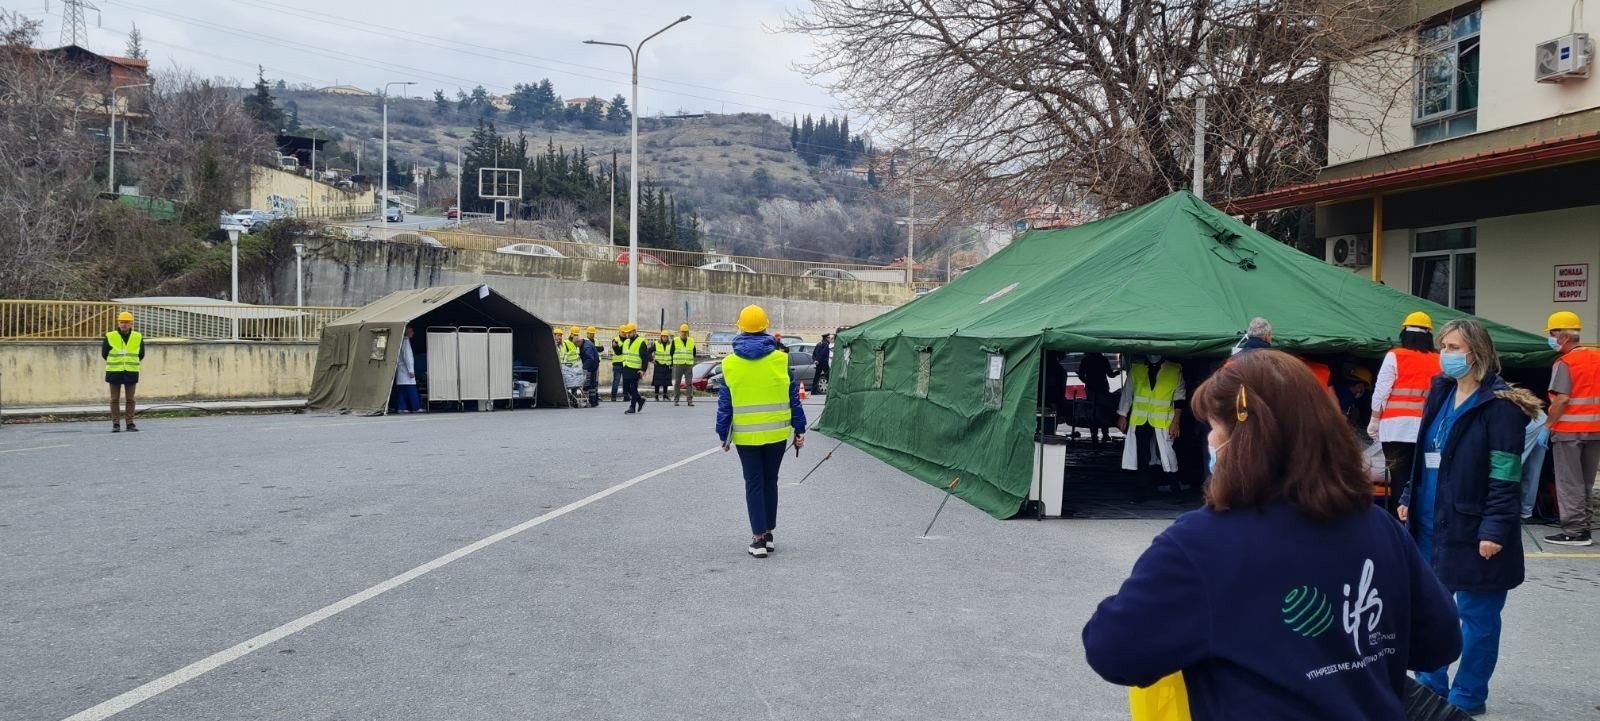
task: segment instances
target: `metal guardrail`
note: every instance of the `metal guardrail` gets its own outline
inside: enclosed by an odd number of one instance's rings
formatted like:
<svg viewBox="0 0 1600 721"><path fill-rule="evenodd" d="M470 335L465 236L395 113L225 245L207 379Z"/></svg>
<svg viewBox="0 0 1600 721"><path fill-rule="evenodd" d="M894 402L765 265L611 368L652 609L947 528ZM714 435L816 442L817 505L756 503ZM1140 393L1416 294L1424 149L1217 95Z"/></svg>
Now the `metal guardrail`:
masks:
<svg viewBox="0 0 1600 721"><path fill-rule="evenodd" d="M315 219L348 220L366 217L376 217L377 213L376 205L372 203L357 202L328 204L296 206L290 216L301 219Z"/></svg>
<svg viewBox="0 0 1600 721"><path fill-rule="evenodd" d="M175 338L195 340L220 340L233 339L263 341L317 340L328 323L355 310L343 307L313 307L170 303L140 304L84 301L0 300L0 340L91 340L103 337L106 332L116 327L115 316L124 309L136 315L135 327L147 338Z"/></svg>

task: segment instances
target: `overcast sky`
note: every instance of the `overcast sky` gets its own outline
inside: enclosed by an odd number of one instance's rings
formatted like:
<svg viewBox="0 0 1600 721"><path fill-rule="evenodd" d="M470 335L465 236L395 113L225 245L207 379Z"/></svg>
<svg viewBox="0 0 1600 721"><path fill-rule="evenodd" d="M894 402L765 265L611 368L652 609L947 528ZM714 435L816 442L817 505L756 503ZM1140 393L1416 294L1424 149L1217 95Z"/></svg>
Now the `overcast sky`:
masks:
<svg viewBox="0 0 1600 721"><path fill-rule="evenodd" d="M267 77L319 86L349 84L371 89L390 81L414 80L413 94L429 97L436 87L454 98L456 89L481 84L493 94L506 94L514 84L549 77L562 97L628 94L627 54L623 49L582 45L584 39L634 43L685 13L694 18L650 42L641 62L640 105L645 115L675 111L764 112L785 121L793 114L841 112L837 102L791 66L812 52L808 38L769 32L799 0L371 0L92 0L100 9L98 25L93 11L87 13L91 50L121 55L134 22L139 26L154 71L178 65L206 75L253 81L256 64L266 66ZM0 6L44 20L43 45L57 44L65 0L0 0Z"/></svg>

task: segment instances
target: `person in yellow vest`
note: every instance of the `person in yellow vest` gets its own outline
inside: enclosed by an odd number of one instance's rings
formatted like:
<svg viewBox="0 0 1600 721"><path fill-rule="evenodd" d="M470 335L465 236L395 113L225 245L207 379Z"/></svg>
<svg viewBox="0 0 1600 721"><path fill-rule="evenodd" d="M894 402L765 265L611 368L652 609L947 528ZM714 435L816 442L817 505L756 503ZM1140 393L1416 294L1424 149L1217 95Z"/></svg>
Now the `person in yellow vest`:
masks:
<svg viewBox="0 0 1600 721"><path fill-rule="evenodd" d="M798 385L789 371L788 353L778 349L776 339L766 333L770 323L763 308L751 304L741 311L737 325L741 333L733 341L733 354L722 359L723 383L720 389L715 429L725 451L737 446L744 478L747 512L753 538L746 552L754 558L764 558L776 550L772 533L776 525L778 495L777 482L780 466L792 433L794 449L803 448L806 418L798 393Z"/></svg>
<svg viewBox="0 0 1600 721"><path fill-rule="evenodd" d="M689 325L685 323L679 326L679 335L672 340L671 349L672 383L674 389L673 398L675 406L679 405L681 396L687 396L687 406L694 406L693 367L695 365L696 345L690 334L691 330Z"/></svg>
<svg viewBox="0 0 1600 721"><path fill-rule="evenodd" d="M660 331L659 338L651 348L653 365L652 383L655 400L660 401L668 400L670 396L669 387L672 381L672 335L664 329Z"/></svg>
<svg viewBox="0 0 1600 721"><path fill-rule="evenodd" d="M1571 546L1588 546L1592 544L1589 500L1600 463L1600 350L1579 347L1582 320L1572 311L1559 311L1550 316L1547 323L1550 347L1561 355L1554 365L1549 389L1551 402L1547 421L1553 453L1561 532L1544 538L1547 543Z"/></svg>
<svg viewBox="0 0 1600 721"><path fill-rule="evenodd" d="M1178 459L1173 445L1179 436L1182 414L1187 396L1181 365L1158 354L1150 354L1133 362L1130 367L1118 411L1118 427L1125 435L1122 465L1123 469L1151 475L1151 466L1158 465L1167 479L1173 479L1178 470ZM1153 482L1149 485L1171 485L1172 481Z"/></svg>
<svg viewBox="0 0 1600 721"><path fill-rule="evenodd" d="M121 432L120 419L125 419L128 432L139 431L134 422L135 412L135 389L138 382L145 351L142 341L142 334L132 329L134 318L131 312L123 311L117 317L117 328L106 333L102 348L102 356L105 361L105 380L109 386L111 418L113 425L112 432ZM125 413L119 417L119 397L125 391L126 397Z"/></svg>
<svg viewBox="0 0 1600 721"><path fill-rule="evenodd" d="M580 365L580 350L578 344L579 339L576 327L570 329L570 337L563 341L561 329L557 328L555 332L559 357L562 365L576 367Z"/></svg>
<svg viewBox="0 0 1600 721"><path fill-rule="evenodd" d="M1381 444L1388 475L1388 502L1391 506L1395 495L1391 492L1412 476L1416 443L1420 433L1425 398L1433 378L1442 373L1433 335L1433 321L1426 313L1418 311L1409 314L1403 321L1399 338L1400 344L1385 355L1375 382L1371 403L1372 415L1367 426L1368 435Z"/></svg>
<svg viewBox="0 0 1600 721"><path fill-rule="evenodd" d="M619 328L620 336L615 347L619 350L615 360L620 364L622 373L622 388L624 399L629 402L629 407L624 414L633 414L642 411L645 400L639 392L639 383L645 361L645 340L637 335L635 323L627 323Z"/></svg>

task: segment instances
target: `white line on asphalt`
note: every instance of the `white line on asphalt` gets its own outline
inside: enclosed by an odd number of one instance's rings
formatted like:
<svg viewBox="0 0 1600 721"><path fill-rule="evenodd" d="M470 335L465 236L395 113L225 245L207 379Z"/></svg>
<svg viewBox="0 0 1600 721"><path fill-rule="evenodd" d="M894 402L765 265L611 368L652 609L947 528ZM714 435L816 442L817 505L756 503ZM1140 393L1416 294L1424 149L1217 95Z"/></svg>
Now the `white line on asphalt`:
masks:
<svg viewBox="0 0 1600 721"><path fill-rule="evenodd" d="M182 668L69 717L64 721L96 721L108 718L198 677L367 601L397 587L492 545L612 495L651 478L687 465L720 450L714 447L605 489L463 547L294 620Z"/></svg>
<svg viewBox="0 0 1600 721"><path fill-rule="evenodd" d="M0 453L14 453L32 451L52 449L69 447L72 444L60 444L58 445L53 445L37 447L2 450L0 450Z"/></svg>

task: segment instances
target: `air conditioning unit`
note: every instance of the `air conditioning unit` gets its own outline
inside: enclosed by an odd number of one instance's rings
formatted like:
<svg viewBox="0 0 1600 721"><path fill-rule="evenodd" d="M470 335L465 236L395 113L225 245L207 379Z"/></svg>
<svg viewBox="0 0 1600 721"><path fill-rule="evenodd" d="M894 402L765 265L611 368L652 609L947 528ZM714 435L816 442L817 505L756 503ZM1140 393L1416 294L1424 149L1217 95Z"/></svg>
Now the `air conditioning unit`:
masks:
<svg viewBox="0 0 1600 721"><path fill-rule="evenodd" d="M1536 67L1535 74L1537 82L1560 82L1570 79L1588 77L1593 54L1592 46L1589 35L1585 33L1573 33L1536 45Z"/></svg>
<svg viewBox="0 0 1600 721"><path fill-rule="evenodd" d="M1370 267L1372 263L1370 243L1362 237L1356 236L1342 236L1333 239L1329 260L1336 265L1347 268L1365 268Z"/></svg>

